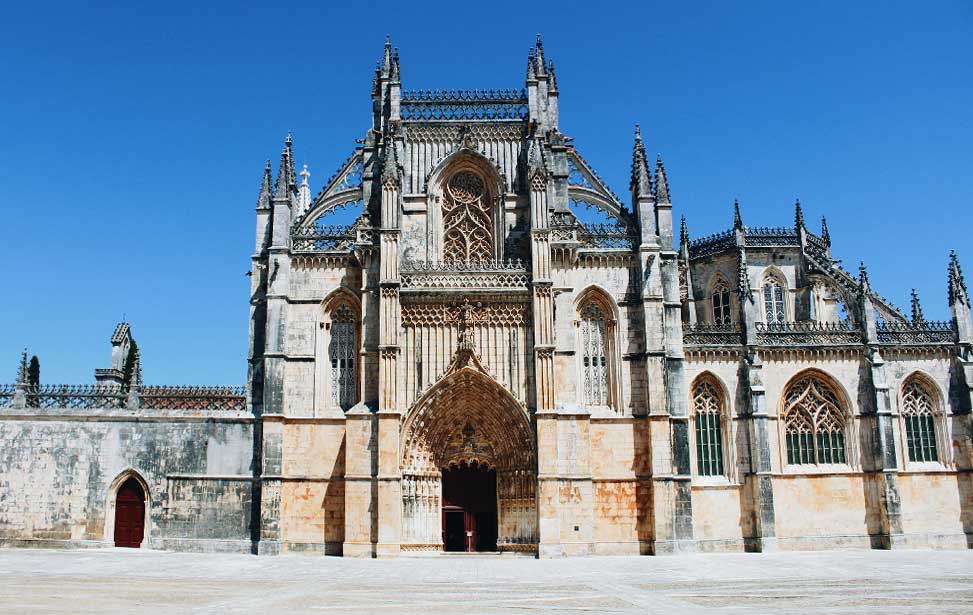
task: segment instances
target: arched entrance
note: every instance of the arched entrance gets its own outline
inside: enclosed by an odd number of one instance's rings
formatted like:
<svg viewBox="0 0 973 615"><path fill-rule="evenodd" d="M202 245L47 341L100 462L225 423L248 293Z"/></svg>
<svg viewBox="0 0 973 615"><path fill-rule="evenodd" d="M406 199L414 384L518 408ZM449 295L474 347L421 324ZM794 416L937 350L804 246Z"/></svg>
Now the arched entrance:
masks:
<svg viewBox="0 0 973 615"><path fill-rule="evenodd" d="M140 548L144 537L145 509L145 492L139 481L135 477L129 476L119 488L116 495L114 527L114 543L116 547L125 547Z"/></svg>
<svg viewBox="0 0 973 615"><path fill-rule="evenodd" d="M401 457L403 505L402 525L403 549L409 551L533 551L537 543L535 437L525 407L487 373L472 354L462 357L462 350L445 376L418 399L403 423Z"/></svg>
<svg viewBox="0 0 973 615"><path fill-rule="evenodd" d="M497 522L496 471L488 466L475 461L470 464L464 462L454 464L442 470L443 512L443 550L460 552L497 551Z"/></svg>

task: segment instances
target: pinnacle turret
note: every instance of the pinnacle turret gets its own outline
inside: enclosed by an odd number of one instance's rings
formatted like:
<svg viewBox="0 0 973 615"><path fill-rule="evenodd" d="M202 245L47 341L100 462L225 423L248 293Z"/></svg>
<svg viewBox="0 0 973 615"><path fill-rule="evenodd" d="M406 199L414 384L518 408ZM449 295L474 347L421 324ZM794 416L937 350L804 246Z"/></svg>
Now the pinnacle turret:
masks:
<svg viewBox="0 0 973 615"><path fill-rule="evenodd" d="M685 215L681 216L680 231L680 250L687 248L688 250L689 240L688 229Z"/></svg>
<svg viewBox="0 0 973 615"><path fill-rule="evenodd" d="M294 168L292 146L293 140L290 132L288 132L281 155L281 160L274 188L274 198L281 199L288 197L292 188L296 188L296 174Z"/></svg>
<svg viewBox="0 0 973 615"><path fill-rule="evenodd" d="M859 280L860 288L863 293L869 293L871 290L870 282L868 276L867 270L864 262L862 260L859 267Z"/></svg>
<svg viewBox="0 0 973 615"><path fill-rule="evenodd" d="M923 325L925 321L920 302L916 289L911 289L911 321L914 326Z"/></svg>
<svg viewBox="0 0 973 615"><path fill-rule="evenodd" d="M528 81L536 79L536 60L533 47L531 48L528 55L527 64L526 77Z"/></svg>
<svg viewBox="0 0 973 615"><path fill-rule="evenodd" d="M831 247L831 240L826 218L822 215L821 224L821 237L827 246Z"/></svg>
<svg viewBox="0 0 973 615"><path fill-rule="evenodd" d="M549 93L557 93L557 83L554 65L553 59L548 62L548 77Z"/></svg>
<svg viewBox="0 0 973 615"><path fill-rule="evenodd" d="M536 73L538 77L546 75L546 64L541 36L538 32L536 39L535 50Z"/></svg>
<svg viewBox="0 0 973 615"><path fill-rule="evenodd" d="M382 178L383 182L392 181L400 182L401 172L401 168L397 156L396 148L394 140L389 139L386 149L386 155L382 171Z"/></svg>
<svg viewBox="0 0 973 615"><path fill-rule="evenodd" d="M392 47L390 38L387 34L384 46L383 54L383 58L381 66L381 71L382 77L389 77L392 69Z"/></svg>
<svg viewBox="0 0 973 615"><path fill-rule="evenodd" d="M742 220L738 199L734 199L734 221L733 226L734 230L743 230L744 226Z"/></svg>
<svg viewBox="0 0 973 615"><path fill-rule="evenodd" d="M531 142L528 154L528 167L530 175L545 172L545 164L542 149L538 137L535 136L531 141Z"/></svg>
<svg viewBox="0 0 973 615"><path fill-rule="evenodd" d="M967 288L955 250L951 250L948 271L948 295L949 305L952 306L957 303L961 303L965 305L969 305L969 297Z"/></svg>
<svg viewBox="0 0 973 615"><path fill-rule="evenodd" d="M652 195L652 182L650 173L647 162L647 158L640 130L640 126L636 123L635 130L635 139L633 147L633 153L630 184L630 188L635 198L645 198Z"/></svg>
<svg viewBox="0 0 973 615"><path fill-rule="evenodd" d="M258 195L257 205L257 209L270 209L271 205L270 200L273 192L271 170L271 163L269 159L266 162Z"/></svg>
<svg viewBox="0 0 973 615"><path fill-rule="evenodd" d="M742 248L738 250L737 269L737 291L741 301L748 300L752 302L753 298L748 271L748 265L744 251Z"/></svg>
<svg viewBox="0 0 973 615"><path fill-rule="evenodd" d="M390 77L393 82L396 82L400 81L400 68L399 55L398 48L395 48L392 58L392 62L391 66Z"/></svg>
<svg viewBox="0 0 973 615"><path fill-rule="evenodd" d="M799 200L796 200L795 205L795 231L798 232L805 227L804 217L801 205Z"/></svg>
<svg viewBox="0 0 973 615"><path fill-rule="evenodd" d="M655 197L657 203L670 203L670 193L663 162L661 154L657 156L654 185L655 189Z"/></svg>
<svg viewBox="0 0 973 615"><path fill-rule="evenodd" d="M310 188L308 179L311 175L305 163L300 174L301 178L301 183L299 187L299 211L303 212L309 209L311 197Z"/></svg>

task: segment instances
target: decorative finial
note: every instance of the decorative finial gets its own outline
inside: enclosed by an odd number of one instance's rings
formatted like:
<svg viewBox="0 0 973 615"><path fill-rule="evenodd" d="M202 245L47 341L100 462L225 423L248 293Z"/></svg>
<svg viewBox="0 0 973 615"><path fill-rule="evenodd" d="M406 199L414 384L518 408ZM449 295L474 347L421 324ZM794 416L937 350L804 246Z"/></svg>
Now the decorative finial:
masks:
<svg viewBox="0 0 973 615"><path fill-rule="evenodd" d="M633 147L633 153L630 184L630 188L636 198L649 198L652 194L652 179L648 167L647 158L641 136L640 126L636 123L635 128L635 139Z"/></svg>
<svg viewBox="0 0 973 615"><path fill-rule="evenodd" d="M949 304L951 307L958 302L969 306L969 297L967 288L955 250L951 250L948 274L948 294Z"/></svg>
<svg viewBox="0 0 973 615"><path fill-rule="evenodd" d="M280 163L274 189L274 198L282 199L288 196L289 185L292 181L289 175L291 147L291 137L289 132L285 141L285 146L282 151Z"/></svg>
<svg viewBox="0 0 973 615"><path fill-rule="evenodd" d="M397 153L394 140L389 139L386 149L386 154L382 172L382 178L383 182L393 181L398 182L401 176L400 166L397 159Z"/></svg>
<svg viewBox="0 0 973 615"><path fill-rule="evenodd" d="M258 195L257 208L260 209L270 209L270 201L273 190L270 159L267 159L262 177Z"/></svg>
<svg viewBox="0 0 973 615"><path fill-rule="evenodd" d="M557 83L554 65L553 60L548 61L548 72L549 92L557 92Z"/></svg>
<svg viewBox="0 0 973 615"><path fill-rule="evenodd" d="M805 227L805 223L803 213L799 199L795 203L795 231L798 232Z"/></svg>
<svg viewBox="0 0 973 615"><path fill-rule="evenodd" d="M654 183L656 203L670 203L670 193L666 175L661 155L658 153L655 174L655 181Z"/></svg>
<svg viewBox="0 0 973 615"><path fill-rule="evenodd" d="M689 242L688 229L685 215L681 215L680 232L680 248L684 247L688 247Z"/></svg>
<svg viewBox="0 0 973 615"><path fill-rule="evenodd" d="M398 81L400 78L400 69L399 52L397 47L395 47L392 59L391 73L391 77L393 81Z"/></svg>
<svg viewBox="0 0 973 615"><path fill-rule="evenodd" d="M861 260L859 268L860 287L863 292L870 292L870 284L865 263Z"/></svg>
<svg viewBox="0 0 973 615"><path fill-rule="evenodd" d="M825 216L822 216L821 223L821 238L829 248L831 245L831 240L829 231L827 223Z"/></svg>
<svg viewBox="0 0 973 615"><path fill-rule="evenodd" d="M925 321L920 302L916 289L911 289L911 321L914 326L925 324Z"/></svg>
<svg viewBox="0 0 973 615"><path fill-rule="evenodd" d="M733 226L734 230L743 230L744 226L742 220L738 199L734 198L734 224Z"/></svg>
<svg viewBox="0 0 973 615"><path fill-rule="evenodd" d="M302 179L301 186L308 186L308 179L310 175L308 169L307 164L304 164L300 175Z"/></svg>

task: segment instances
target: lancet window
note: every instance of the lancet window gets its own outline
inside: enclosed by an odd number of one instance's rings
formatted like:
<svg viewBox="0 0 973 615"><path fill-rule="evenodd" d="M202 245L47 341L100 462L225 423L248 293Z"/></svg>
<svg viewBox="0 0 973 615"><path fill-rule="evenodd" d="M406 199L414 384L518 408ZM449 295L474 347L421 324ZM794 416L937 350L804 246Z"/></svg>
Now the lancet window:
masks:
<svg viewBox="0 0 973 615"><path fill-rule="evenodd" d="M609 366L608 321L605 313L600 306L593 302L589 302L581 310L580 332L581 336L581 357L582 361L584 402L586 406L609 406Z"/></svg>
<svg viewBox="0 0 973 615"><path fill-rule="evenodd" d="M730 306L730 294L728 286L724 281L720 280L714 287L711 298L712 300L713 323L717 325L730 325L732 322Z"/></svg>
<svg viewBox="0 0 973 615"><path fill-rule="evenodd" d="M347 410L356 402L355 374L356 370L357 323L354 313L347 305L343 305L332 314L331 325L331 334L328 350L331 369L331 375L330 384L332 405Z"/></svg>
<svg viewBox="0 0 973 615"><path fill-rule="evenodd" d="M810 374L797 378L785 390L783 415L788 464L796 465L819 464L841 464L846 462L845 441L845 420L841 402L831 385L815 375Z"/></svg>
<svg viewBox="0 0 973 615"><path fill-rule="evenodd" d="M765 279L763 286L763 298L765 314L765 322L769 324L776 323L781 323L786 322L784 298L784 287L780 280L774 276L770 276Z"/></svg>
<svg viewBox="0 0 973 615"><path fill-rule="evenodd" d="M472 263L494 260L495 238L493 224L492 207L484 180L477 174L468 170L462 170L453 175L446 183L442 208L442 216L444 233L443 252L443 261L448 262Z"/></svg>
<svg viewBox="0 0 973 615"><path fill-rule="evenodd" d="M902 412L905 423L907 449L909 460L913 462L938 462L939 458L936 434L936 422L937 416L935 399L928 388L919 379L911 378L904 386L902 392Z"/></svg>
<svg viewBox="0 0 973 615"><path fill-rule="evenodd" d="M702 379L693 387L692 396L695 428L697 473L702 476L724 476L723 439L723 422L724 404L723 397L716 385L708 379Z"/></svg>

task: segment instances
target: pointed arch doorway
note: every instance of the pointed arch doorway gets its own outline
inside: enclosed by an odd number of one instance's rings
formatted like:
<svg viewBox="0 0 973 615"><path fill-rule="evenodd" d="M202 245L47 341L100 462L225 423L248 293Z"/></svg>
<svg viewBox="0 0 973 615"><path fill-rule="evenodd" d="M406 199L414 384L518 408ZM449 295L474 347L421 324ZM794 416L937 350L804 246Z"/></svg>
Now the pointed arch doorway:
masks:
<svg viewBox="0 0 973 615"><path fill-rule="evenodd" d="M146 493L141 484L134 476L129 476L121 485L116 493L114 528L114 543L116 547L122 547L137 548L141 547L144 537Z"/></svg>
<svg viewBox="0 0 973 615"><path fill-rule="evenodd" d="M402 429L403 550L410 551L535 551L537 542L535 437L526 409L471 356L468 364L456 360L447 373L420 398L406 416Z"/></svg>

